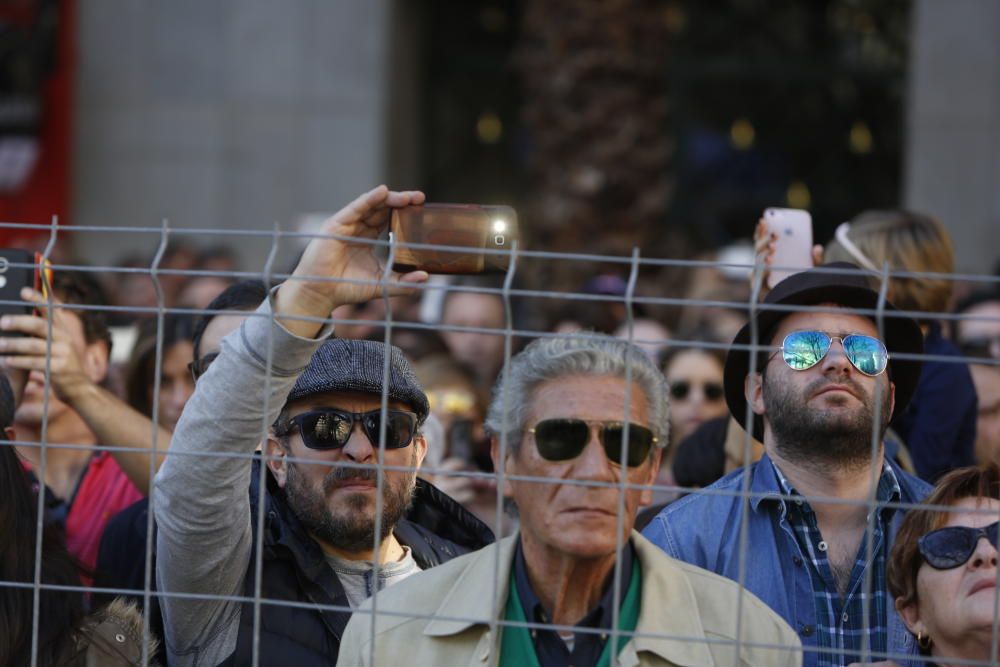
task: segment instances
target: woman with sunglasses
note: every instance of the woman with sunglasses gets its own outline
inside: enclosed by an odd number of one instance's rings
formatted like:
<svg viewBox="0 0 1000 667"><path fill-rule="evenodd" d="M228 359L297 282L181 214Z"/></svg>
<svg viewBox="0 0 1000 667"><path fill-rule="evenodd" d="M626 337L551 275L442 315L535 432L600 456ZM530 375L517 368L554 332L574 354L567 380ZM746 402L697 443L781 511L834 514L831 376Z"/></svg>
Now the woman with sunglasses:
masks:
<svg viewBox="0 0 1000 667"><path fill-rule="evenodd" d="M678 443L692 433L705 421L729 414L724 400L723 371L725 356L725 350L709 348L672 347L664 357L662 366L670 388L671 443ZM700 341L705 339L696 335L687 338Z"/></svg>
<svg viewBox="0 0 1000 667"><path fill-rule="evenodd" d="M661 367L669 385L670 444L666 450L656 482L657 489L654 493L653 507L658 508L678 497L675 492L667 489L677 485L673 470L673 463L679 444L705 422L727 414L728 410L724 401L723 378L724 351L711 348L677 347L671 346L661 357ZM697 333L683 337L686 340L705 341L705 336ZM718 447L724 447L721 440Z"/></svg>
<svg viewBox="0 0 1000 667"><path fill-rule="evenodd" d="M997 522L1000 517L1000 468L993 464L956 470L943 477L925 503L928 508L910 511L900 527L887 569L887 585L902 619L917 641L921 653L938 665L948 665L955 661L990 662L994 636L994 617L997 601Z"/></svg>

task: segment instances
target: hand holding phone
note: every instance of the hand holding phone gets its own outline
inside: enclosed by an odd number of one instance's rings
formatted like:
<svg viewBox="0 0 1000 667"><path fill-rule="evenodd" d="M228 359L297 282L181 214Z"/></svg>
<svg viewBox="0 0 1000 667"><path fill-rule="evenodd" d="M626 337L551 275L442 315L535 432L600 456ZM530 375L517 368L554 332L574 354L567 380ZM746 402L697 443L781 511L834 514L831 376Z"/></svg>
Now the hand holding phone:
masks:
<svg viewBox="0 0 1000 667"><path fill-rule="evenodd" d="M33 312L17 314L8 312L3 319L0 340L0 352L4 357L4 368L6 372L35 372L44 376L47 372L56 397L71 404L80 396L95 386L96 378L92 376L93 368L86 363L74 344L70 311L55 300L50 323L48 298L36 289L23 289L21 295Z"/></svg>
<svg viewBox="0 0 1000 667"><path fill-rule="evenodd" d="M393 270L400 272L420 270L437 274L473 274L505 272L509 265L510 255L506 253L488 253L483 250L510 250L512 243L518 236L517 213L510 206L484 206L472 204L422 204L393 210L390 228L397 243L450 246L455 249L442 250L397 246L394 255Z"/></svg>
<svg viewBox="0 0 1000 667"><path fill-rule="evenodd" d="M768 208L759 222L755 234L755 249L757 257L762 257L767 268L766 281L768 288L772 288L783 279L795 273L806 270L814 266L817 251L813 245L813 237L811 215L806 211L797 209L777 208Z"/></svg>

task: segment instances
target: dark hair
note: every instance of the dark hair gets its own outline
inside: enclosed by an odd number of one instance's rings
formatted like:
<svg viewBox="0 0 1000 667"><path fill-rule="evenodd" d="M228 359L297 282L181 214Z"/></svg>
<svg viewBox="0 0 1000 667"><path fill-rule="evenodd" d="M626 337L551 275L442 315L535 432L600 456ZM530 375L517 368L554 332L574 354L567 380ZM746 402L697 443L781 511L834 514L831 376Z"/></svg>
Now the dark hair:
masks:
<svg viewBox="0 0 1000 667"><path fill-rule="evenodd" d="M222 260L236 265L238 261L238 256L231 246L222 244L218 244L202 248L199 253L197 262L199 266L204 265L205 263L217 260Z"/></svg>
<svg viewBox="0 0 1000 667"><path fill-rule="evenodd" d="M730 416L725 416L706 421L678 444L672 468L675 480L678 486L703 488L712 484L725 474L725 443Z"/></svg>
<svg viewBox="0 0 1000 667"><path fill-rule="evenodd" d="M195 360L200 359L201 355L201 341L208 324L215 318L219 311L253 311L267 298L268 288L261 280L245 280L230 285L211 302L195 324L192 337L193 347L193 356Z"/></svg>
<svg viewBox="0 0 1000 667"><path fill-rule="evenodd" d="M680 346L670 344L659 352L658 361L659 368L665 373L668 366L677 356L687 352L699 352L715 359L724 367L726 359L726 349L719 347ZM698 331L678 337L678 341L702 342L719 343L711 333L706 331Z"/></svg>
<svg viewBox="0 0 1000 667"><path fill-rule="evenodd" d="M909 511L900 526L887 565L887 586L890 594L904 606L917 602L917 575L923 563L918 547L918 540L924 535L945 525L950 514L944 510L920 508ZM993 463L956 469L942 477L929 496L922 502L927 506L950 507L967 498L990 499L1000 500L1000 467Z"/></svg>
<svg viewBox="0 0 1000 667"><path fill-rule="evenodd" d="M0 583L0 658L0 665L28 665L32 637L33 593L32 588L9 586L34 582L35 550L37 535L37 497L13 445L8 442L0 442ZM38 665L66 664L73 649L73 633L84 617L83 596L81 592L42 590L40 594L38 633ZM46 584L66 586L80 585L78 571L66 549L62 533L54 523L43 528L42 547L41 581ZM14 398L6 376L0 376L0 399L5 404Z"/></svg>
<svg viewBox="0 0 1000 667"><path fill-rule="evenodd" d="M95 307L106 307L108 302L100 285L92 273L81 271L54 271L52 281L53 294L68 306L79 305ZM88 344L104 342L110 359L112 341L105 312L92 308L71 310L81 321L85 339Z"/></svg>
<svg viewBox="0 0 1000 667"><path fill-rule="evenodd" d="M14 395L12 387L6 374L0 373L0 429L4 429L9 427L13 424L16 407L16 399Z"/></svg>
<svg viewBox="0 0 1000 667"><path fill-rule="evenodd" d="M150 398L150 390L155 381L157 336L159 331L157 319L153 318L142 323L138 337L125 371L125 391L127 403L148 417L152 418L152 406ZM164 316L162 335L162 352L164 356L171 347L180 342L191 342L194 329L193 317L189 315L168 314Z"/></svg>

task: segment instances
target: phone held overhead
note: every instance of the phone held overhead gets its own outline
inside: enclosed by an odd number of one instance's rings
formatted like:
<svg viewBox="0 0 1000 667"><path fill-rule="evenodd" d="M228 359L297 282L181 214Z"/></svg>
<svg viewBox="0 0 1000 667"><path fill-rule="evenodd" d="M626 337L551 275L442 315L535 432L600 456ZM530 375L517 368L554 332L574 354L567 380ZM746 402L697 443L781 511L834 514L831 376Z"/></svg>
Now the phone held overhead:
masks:
<svg viewBox="0 0 1000 667"><path fill-rule="evenodd" d="M771 289L779 282L792 274L812 268L813 264L812 252L813 240L812 222L810 213L804 210L785 208L767 208L764 213L768 233L777 235L774 245L774 252L771 259L771 269L768 275L768 285Z"/></svg>
<svg viewBox="0 0 1000 667"><path fill-rule="evenodd" d="M471 204L426 204L393 210L390 228L397 244L394 255L393 269L402 272L421 270L434 274L476 274L505 272L509 267L512 244L518 237L518 223L516 211L507 205L490 206ZM438 246L434 248L412 247L411 244Z"/></svg>

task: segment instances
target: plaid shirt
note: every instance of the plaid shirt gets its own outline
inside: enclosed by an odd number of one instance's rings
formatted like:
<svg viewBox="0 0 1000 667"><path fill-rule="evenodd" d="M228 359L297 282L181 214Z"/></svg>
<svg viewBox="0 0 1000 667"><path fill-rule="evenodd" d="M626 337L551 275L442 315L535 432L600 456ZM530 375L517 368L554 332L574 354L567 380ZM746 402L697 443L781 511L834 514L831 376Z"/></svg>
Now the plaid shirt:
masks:
<svg viewBox="0 0 1000 667"><path fill-rule="evenodd" d="M899 502L901 495L899 483L891 468L884 464L876 492L877 518L872 527L873 548L871 561L866 561L868 532L863 536L846 591L846 598L841 597L829 563L827 546L819 529L814 511L806 500L782 501L782 511L793 530L797 542L808 563L816 612L817 647L825 650L817 655L819 666L842 666L862 660L862 651L886 652L887 646L887 607L891 602L884 584L888 548L884 537L895 509L884 507L885 503ZM800 496L776 466L772 466L784 495ZM871 591L865 591L866 570L871 567ZM867 621L864 616L866 600L869 612Z"/></svg>

